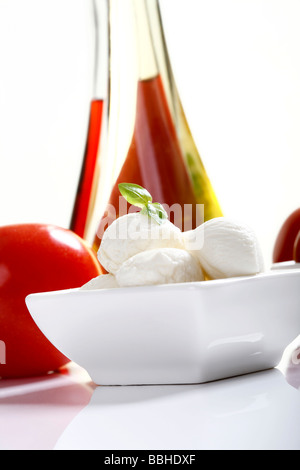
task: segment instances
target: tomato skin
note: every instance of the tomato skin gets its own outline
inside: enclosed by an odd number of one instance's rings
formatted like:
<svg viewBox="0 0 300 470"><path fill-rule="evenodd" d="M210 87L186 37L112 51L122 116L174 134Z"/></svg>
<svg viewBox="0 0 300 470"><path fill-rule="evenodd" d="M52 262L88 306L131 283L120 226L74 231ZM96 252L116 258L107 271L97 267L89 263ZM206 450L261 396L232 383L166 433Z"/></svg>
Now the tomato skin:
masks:
<svg viewBox="0 0 300 470"><path fill-rule="evenodd" d="M300 231L299 231L294 244L294 260L298 263L300 263Z"/></svg>
<svg viewBox="0 0 300 470"><path fill-rule="evenodd" d="M296 238L300 230L300 208L292 213L286 220L282 226L277 237L274 248L273 255L273 262L276 263L288 261L292 261L294 258L294 246Z"/></svg>
<svg viewBox="0 0 300 470"><path fill-rule="evenodd" d="M0 378L14 378L41 375L60 368L70 361L54 347L41 332L33 320L26 306L25 301L26 296L32 293L44 292L81 287L85 283L101 273L100 265L95 255L85 242L71 231L53 225L35 224L24 224L0 227L0 340L5 343L6 364L0 364Z"/></svg>

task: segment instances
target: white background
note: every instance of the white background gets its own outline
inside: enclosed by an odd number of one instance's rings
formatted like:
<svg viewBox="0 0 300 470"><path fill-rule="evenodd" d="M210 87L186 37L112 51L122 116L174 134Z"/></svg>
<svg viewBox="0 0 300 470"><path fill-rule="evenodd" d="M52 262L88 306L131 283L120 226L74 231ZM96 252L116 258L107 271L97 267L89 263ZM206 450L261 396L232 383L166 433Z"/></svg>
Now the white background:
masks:
<svg viewBox="0 0 300 470"><path fill-rule="evenodd" d="M267 263L271 260L273 245L278 231L285 218L299 206L300 140L300 0L161 0L164 23L176 80L190 126L205 165L226 216L239 218L253 227L260 238ZM0 0L0 225L23 222L45 222L68 226L84 147L92 84L92 40L91 13L88 0Z"/></svg>

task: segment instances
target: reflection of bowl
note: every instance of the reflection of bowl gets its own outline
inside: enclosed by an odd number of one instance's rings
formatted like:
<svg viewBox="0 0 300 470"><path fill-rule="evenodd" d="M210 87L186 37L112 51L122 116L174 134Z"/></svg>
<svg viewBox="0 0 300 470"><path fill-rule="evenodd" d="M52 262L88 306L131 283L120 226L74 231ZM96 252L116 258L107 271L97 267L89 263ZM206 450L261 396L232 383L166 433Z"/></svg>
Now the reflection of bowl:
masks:
<svg viewBox="0 0 300 470"><path fill-rule="evenodd" d="M95 384L107 385L200 383L261 370L277 366L285 348L300 331L300 270L276 271L255 276L203 282L160 286L87 291L77 289L56 292L33 294L27 297L26 302L33 318L44 334L62 353L87 370Z"/></svg>
<svg viewBox="0 0 300 470"><path fill-rule="evenodd" d="M276 368L267 371L200 385L173 385L142 387L138 386L128 387L96 387L90 402L75 418L64 431L55 446L55 450L112 450L111 454L116 449L129 450L163 450L179 450L300 450L300 424L299 419L300 407L299 392L288 385L280 372Z"/></svg>

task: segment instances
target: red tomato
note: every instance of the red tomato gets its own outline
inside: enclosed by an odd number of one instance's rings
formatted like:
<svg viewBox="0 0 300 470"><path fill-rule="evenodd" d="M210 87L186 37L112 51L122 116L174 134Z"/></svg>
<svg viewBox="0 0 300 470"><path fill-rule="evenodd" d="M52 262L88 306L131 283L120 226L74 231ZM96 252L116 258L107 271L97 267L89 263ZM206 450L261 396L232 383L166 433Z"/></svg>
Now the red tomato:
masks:
<svg viewBox="0 0 300 470"><path fill-rule="evenodd" d="M70 361L56 349L46 338L38 328L32 318L25 304L27 294L80 287L88 281L101 273L100 265L95 255L85 242L71 231L53 225L35 224L25 224L0 227L0 336L2 360L0 355L0 377L4 378L40 375L56 370ZM5 362L2 358L5 352Z"/></svg>
<svg viewBox="0 0 300 470"><path fill-rule="evenodd" d="M299 231L295 241L294 248L294 260L298 263L300 263L300 231Z"/></svg>
<svg viewBox="0 0 300 470"><path fill-rule="evenodd" d="M294 259L294 246L296 238L300 230L300 209L296 209L287 219L284 223L280 231L276 240L274 249L273 254L273 263L291 261Z"/></svg>

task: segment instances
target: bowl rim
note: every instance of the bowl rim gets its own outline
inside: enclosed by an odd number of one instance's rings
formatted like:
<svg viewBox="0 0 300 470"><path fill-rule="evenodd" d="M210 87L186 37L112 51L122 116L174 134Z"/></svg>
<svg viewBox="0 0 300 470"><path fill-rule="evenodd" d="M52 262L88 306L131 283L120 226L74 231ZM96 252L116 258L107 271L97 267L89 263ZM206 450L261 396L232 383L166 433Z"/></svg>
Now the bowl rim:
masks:
<svg viewBox="0 0 300 470"><path fill-rule="evenodd" d="M26 296L25 301L35 298L40 297L64 296L70 294L85 296L108 293L114 293L118 292L118 294L126 293L160 291L158 290L166 291L182 289L181 290L213 289L222 286L246 283L251 282L259 282L264 279L270 278L286 277L287 275L292 277L300 276L300 263L298 263L299 267L291 266L284 269L274 268L264 272L248 276L241 276L219 279L190 282L153 285L137 286L111 288L97 289L83 289L81 287L44 292L31 293Z"/></svg>

